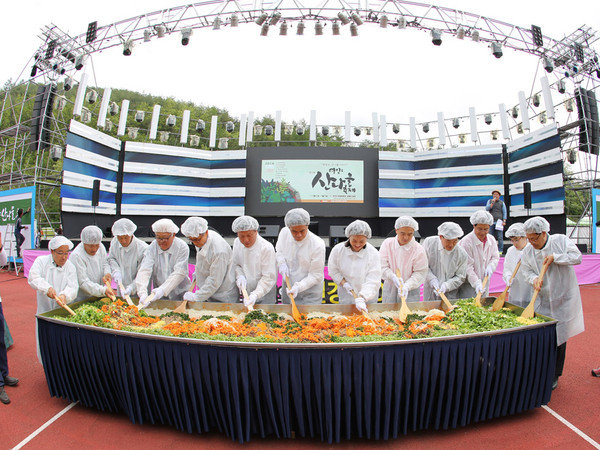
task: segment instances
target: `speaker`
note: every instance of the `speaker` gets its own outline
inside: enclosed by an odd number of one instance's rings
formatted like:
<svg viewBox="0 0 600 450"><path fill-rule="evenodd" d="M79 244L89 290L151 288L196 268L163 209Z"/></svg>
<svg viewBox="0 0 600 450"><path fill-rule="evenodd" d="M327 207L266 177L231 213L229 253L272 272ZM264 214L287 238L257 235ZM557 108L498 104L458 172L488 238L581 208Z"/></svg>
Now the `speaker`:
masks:
<svg viewBox="0 0 600 450"><path fill-rule="evenodd" d="M587 244L576 244L577 248L581 251L580 252L584 254L587 253Z"/></svg>
<svg viewBox="0 0 600 450"><path fill-rule="evenodd" d="M100 188L100 181L99 179L95 179L93 180L92 201L92 205L93 207L98 206L99 202Z"/></svg>
<svg viewBox="0 0 600 450"><path fill-rule="evenodd" d="M524 208L529 209L533 208L532 207L532 200L531 187L531 183L527 182L523 183L524 203Z"/></svg>
<svg viewBox="0 0 600 450"><path fill-rule="evenodd" d="M280 225L259 225L258 234L266 240L275 245L279 234L280 229Z"/></svg>
<svg viewBox="0 0 600 450"><path fill-rule="evenodd" d="M345 231L346 226L339 226L335 225L329 227L329 247L333 248L338 243L346 240Z"/></svg>
<svg viewBox="0 0 600 450"><path fill-rule="evenodd" d="M55 86L50 84L39 86L34 99L34 103L32 113L31 138L30 151L37 151L39 142L39 149L49 148L51 135L50 132L53 106L56 90Z"/></svg>

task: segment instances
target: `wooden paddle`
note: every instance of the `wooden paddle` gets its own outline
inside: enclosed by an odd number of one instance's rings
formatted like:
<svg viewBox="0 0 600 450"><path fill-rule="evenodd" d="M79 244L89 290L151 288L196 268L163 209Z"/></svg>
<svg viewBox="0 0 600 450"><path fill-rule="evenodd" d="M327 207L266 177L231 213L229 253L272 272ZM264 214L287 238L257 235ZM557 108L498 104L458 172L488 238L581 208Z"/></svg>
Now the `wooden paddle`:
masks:
<svg viewBox="0 0 600 450"><path fill-rule="evenodd" d="M113 294L106 293L107 296L113 301L117 300L116 299L116 296ZM104 283L108 289L112 289L111 284L107 279Z"/></svg>
<svg viewBox="0 0 600 450"><path fill-rule="evenodd" d="M406 297L402 296L401 297L401 303L402 301L401 307L399 313L399 318L400 322L405 323L407 315L412 313L411 312L406 303ZM399 269L396 269L396 274L399 279L401 278L401 274ZM400 282L399 293L403 292L402 291L403 285Z"/></svg>
<svg viewBox="0 0 600 450"><path fill-rule="evenodd" d="M475 299L475 306L481 307L482 306L480 301L482 296L483 292L484 291L488 281L488 276L486 275L483 280L482 285L482 287L483 291L478 293Z"/></svg>
<svg viewBox="0 0 600 450"><path fill-rule="evenodd" d="M492 311L496 311L500 310L503 306L505 302L505 299L509 289L511 283L515 277L520 267L521 261L519 260L513 272L508 284L507 285L502 293L497 297L492 306Z"/></svg>
<svg viewBox="0 0 600 450"><path fill-rule="evenodd" d="M447 297L444 292L438 291L437 292L438 294L445 304L449 310L453 310L453 306L449 301Z"/></svg>
<svg viewBox="0 0 600 450"><path fill-rule="evenodd" d="M54 298L57 303L63 308L69 312L70 314L74 316L75 314L73 310L65 303L57 296L59 295L54 295Z"/></svg>
<svg viewBox="0 0 600 450"><path fill-rule="evenodd" d="M521 317L528 319L533 318L534 314L534 307L535 301L540 290L541 289L535 289L530 302L528 306L522 311ZM539 277L539 280L542 281L546 271L550 263L543 264Z"/></svg>
<svg viewBox="0 0 600 450"><path fill-rule="evenodd" d="M292 315L295 321L300 324L302 319L302 317L298 309L297 308L293 295L289 294L288 295L291 301L292 309ZM291 286L290 283L289 278L286 274L285 278L287 290L291 290Z"/></svg>
<svg viewBox="0 0 600 450"><path fill-rule="evenodd" d="M184 299L180 305L173 310L173 312L180 313L181 313L185 312L187 304L187 300ZM189 288L188 292L192 292L194 289L196 285L196 280L194 279L192 283L190 288Z"/></svg>
<svg viewBox="0 0 600 450"><path fill-rule="evenodd" d="M121 281L120 283L119 281L119 288L123 297L126 301L128 305L133 306L135 306L131 299L130 295L126 294L122 294L125 290L124 286Z"/></svg>
<svg viewBox="0 0 600 450"><path fill-rule="evenodd" d="M149 296L147 297L146 298L146 306L150 304L153 301L155 294L151 292ZM139 301L137 306L139 311L140 307L140 302Z"/></svg>
<svg viewBox="0 0 600 450"><path fill-rule="evenodd" d="M241 289L243 297L247 302L249 297L246 289L244 288ZM250 306L247 306L248 312L250 312L254 310L253 306L252 305L248 305Z"/></svg>
<svg viewBox="0 0 600 450"><path fill-rule="evenodd" d="M372 322L374 322L374 321L370 316L368 313L369 312L362 311L362 315L366 318ZM355 300L358 298L358 295L354 289L352 289L351 292L352 295ZM347 281L343 278L341 281L340 285L343 287L343 286Z"/></svg>

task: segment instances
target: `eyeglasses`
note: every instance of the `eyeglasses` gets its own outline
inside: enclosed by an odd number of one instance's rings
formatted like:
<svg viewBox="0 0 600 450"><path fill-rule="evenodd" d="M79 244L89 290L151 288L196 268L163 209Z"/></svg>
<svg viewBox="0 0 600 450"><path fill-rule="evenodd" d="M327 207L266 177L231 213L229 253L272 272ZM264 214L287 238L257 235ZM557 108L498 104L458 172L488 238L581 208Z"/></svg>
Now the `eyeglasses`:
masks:
<svg viewBox="0 0 600 450"><path fill-rule="evenodd" d="M537 242L541 235L541 233L535 233L535 238L531 237L527 237L528 241L532 243L533 243Z"/></svg>
<svg viewBox="0 0 600 450"><path fill-rule="evenodd" d="M171 236L165 237L158 237L157 235L156 240L159 241L169 241L167 240L171 239L172 235Z"/></svg>

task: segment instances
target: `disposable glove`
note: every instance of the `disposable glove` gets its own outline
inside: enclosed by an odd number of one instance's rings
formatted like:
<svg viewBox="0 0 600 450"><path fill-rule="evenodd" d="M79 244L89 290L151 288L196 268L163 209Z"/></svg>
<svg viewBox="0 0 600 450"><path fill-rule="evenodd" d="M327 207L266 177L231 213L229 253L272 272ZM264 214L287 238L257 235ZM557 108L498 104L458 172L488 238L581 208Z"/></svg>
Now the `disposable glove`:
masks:
<svg viewBox="0 0 600 450"><path fill-rule="evenodd" d="M355 305L358 310L362 312L368 313L368 309L367 308L365 299L361 297L357 297L355 300Z"/></svg>
<svg viewBox="0 0 600 450"><path fill-rule="evenodd" d="M133 286L128 286L130 287L126 287L121 293L123 296L130 295L132 295L131 294L133 290Z"/></svg>
<svg viewBox="0 0 600 450"><path fill-rule="evenodd" d="M122 274L120 271L117 271L112 275L112 279L117 285L122 282Z"/></svg>
<svg viewBox="0 0 600 450"><path fill-rule="evenodd" d="M283 277L289 276L289 271L288 267L286 263L282 263L279 267L279 272L282 276Z"/></svg>
<svg viewBox="0 0 600 450"><path fill-rule="evenodd" d="M483 293L484 289L481 280L477 280L475 287L476 294Z"/></svg>
<svg viewBox="0 0 600 450"><path fill-rule="evenodd" d="M447 283L443 282L439 287L438 291L441 293L445 294L447 292L448 288L448 287Z"/></svg>
<svg viewBox="0 0 600 450"><path fill-rule="evenodd" d="M394 274L392 274L392 280L396 288L400 289L400 284L404 284L404 281L400 278L399 278Z"/></svg>
<svg viewBox="0 0 600 450"><path fill-rule="evenodd" d="M492 276L495 270L492 264L490 264L486 267L485 272L485 277L486 275L489 279Z"/></svg>
<svg viewBox="0 0 600 450"><path fill-rule="evenodd" d="M255 293L251 293L248 297L243 299L244 306L247 308L252 306L256 303L257 299L257 297Z"/></svg>
<svg viewBox="0 0 600 450"><path fill-rule="evenodd" d="M434 291L438 291L440 287L440 284L438 279L436 278L434 278L430 280L430 286Z"/></svg>
<svg viewBox="0 0 600 450"><path fill-rule="evenodd" d="M195 294L192 292L185 292L183 298L183 300L188 301L195 301Z"/></svg>
<svg viewBox="0 0 600 450"><path fill-rule="evenodd" d="M409 292L409 291L408 287L404 284L403 285L400 294L400 295L402 298L406 298L408 296Z"/></svg>
<svg viewBox="0 0 600 450"><path fill-rule="evenodd" d="M164 295L164 291L161 286L156 288L152 290L152 292L154 295L154 299L152 300L160 300Z"/></svg>
<svg viewBox="0 0 600 450"><path fill-rule="evenodd" d="M352 294L353 288L353 287L349 282L345 282L342 287L350 294Z"/></svg>
<svg viewBox="0 0 600 450"><path fill-rule="evenodd" d="M298 288L297 284L294 284L291 289L286 289L288 296L293 296L294 298L295 299L298 294L299 290L299 286Z"/></svg>
<svg viewBox="0 0 600 450"><path fill-rule="evenodd" d="M146 302L148 295L149 294L143 293L139 295L139 298L138 309L146 308L144 307L148 306L149 302Z"/></svg>
<svg viewBox="0 0 600 450"><path fill-rule="evenodd" d="M247 280L245 276L241 275L237 278L236 283L239 290L246 289L247 285Z"/></svg>

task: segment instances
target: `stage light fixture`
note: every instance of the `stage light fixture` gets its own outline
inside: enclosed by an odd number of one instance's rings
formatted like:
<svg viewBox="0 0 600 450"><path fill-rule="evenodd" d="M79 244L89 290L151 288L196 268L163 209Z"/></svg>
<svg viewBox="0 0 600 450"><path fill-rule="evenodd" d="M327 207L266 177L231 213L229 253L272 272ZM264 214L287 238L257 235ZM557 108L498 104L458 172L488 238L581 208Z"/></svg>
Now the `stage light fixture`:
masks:
<svg viewBox="0 0 600 450"><path fill-rule="evenodd" d="M57 145L53 145L51 148L50 152L50 156L53 161L55 162L59 160L61 158L62 154L62 149L61 147Z"/></svg>
<svg viewBox="0 0 600 450"><path fill-rule="evenodd" d="M165 143L168 141L170 133L166 131L159 131L159 141Z"/></svg>
<svg viewBox="0 0 600 450"><path fill-rule="evenodd" d="M441 30L435 28L431 30L432 43L436 46L440 46L442 43L442 34Z"/></svg>
<svg viewBox="0 0 600 450"><path fill-rule="evenodd" d="M117 103L113 101L113 102L110 103L109 110L109 114L112 116L114 116L118 114L120 109Z"/></svg>
<svg viewBox="0 0 600 450"><path fill-rule="evenodd" d="M456 33L456 37L461 40L463 40L465 36L465 31L463 27L461 26L459 26Z"/></svg>
<svg viewBox="0 0 600 450"><path fill-rule="evenodd" d="M262 26L261 29L260 35L263 36L267 36L268 34L269 28L269 24L265 22Z"/></svg>
<svg viewBox="0 0 600 450"><path fill-rule="evenodd" d="M279 35L283 36L287 36L288 26L286 21L283 21L280 26L279 33Z"/></svg>
<svg viewBox="0 0 600 450"><path fill-rule="evenodd" d="M78 55L75 60L75 68L76 70L80 70L83 68L85 60L85 56L83 55Z"/></svg>
<svg viewBox="0 0 600 450"><path fill-rule="evenodd" d="M352 37L357 37L358 35L358 29L356 24L355 23L351 23L353 24L350 24L350 32Z"/></svg>
<svg viewBox="0 0 600 450"><path fill-rule="evenodd" d="M300 36L303 35L305 27L304 22L302 21L300 21L297 26L296 29L296 34Z"/></svg>
<svg viewBox="0 0 600 450"><path fill-rule="evenodd" d="M359 127L355 127L354 130L354 135L358 137L359 136L361 135L361 129Z"/></svg>
<svg viewBox="0 0 600 450"><path fill-rule="evenodd" d="M385 14L381 16L380 21L380 27L383 28L387 28L388 22L388 18Z"/></svg>
<svg viewBox="0 0 600 450"><path fill-rule="evenodd" d="M400 130L400 125L398 124L393 124L392 126L392 130L394 134L398 134Z"/></svg>
<svg viewBox="0 0 600 450"><path fill-rule="evenodd" d="M559 93L564 94L566 91L566 85L564 81L565 80L559 80L557 84L557 88Z"/></svg>
<svg viewBox="0 0 600 450"><path fill-rule="evenodd" d="M168 127L172 127L175 126L176 122L176 116L172 114L168 116L166 120L166 124Z"/></svg>
<svg viewBox="0 0 600 450"><path fill-rule="evenodd" d="M30 78L31 76L32 78L36 76L38 68L37 65L34 64L32 67L30 74Z"/></svg>
<svg viewBox="0 0 600 450"><path fill-rule="evenodd" d="M477 42L481 41L480 40L480 34L478 30L474 30L471 34L471 37L472 41Z"/></svg>
<svg viewBox="0 0 600 450"><path fill-rule="evenodd" d="M196 135L191 135L190 138L190 145L193 146L198 146L200 142L200 137Z"/></svg>
<svg viewBox="0 0 600 450"><path fill-rule="evenodd" d="M500 42L491 42L491 51L494 57L498 59L502 57L503 55L502 46Z"/></svg>
<svg viewBox="0 0 600 450"><path fill-rule="evenodd" d="M145 31L144 29L143 37L144 35L143 40L145 42L150 42L151 38L151 34L150 30L146 29Z"/></svg>
<svg viewBox="0 0 600 450"><path fill-rule="evenodd" d="M363 24L363 20L361 18L358 14L358 13L355 12L351 14L351 17L354 22L357 26L359 26Z"/></svg>
<svg viewBox="0 0 600 450"><path fill-rule="evenodd" d="M459 135L459 143L463 144L466 143L466 133L465 135L464 133Z"/></svg>
<svg viewBox="0 0 600 450"><path fill-rule="evenodd" d="M452 126L456 129L458 129L460 125L460 120L458 118L454 118L452 122Z"/></svg>
<svg viewBox="0 0 600 450"><path fill-rule="evenodd" d="M518 118L519 112L518 106L514 106L511 111L512 116L514 119Z"/></svg>
<svg viewBox="0 0 600 450"><path fill-rule="evenodd" d="M255 23L258 25L263 25L267 19L268 18L268 14L264 12L262 14L258 16L255 20Z"/></svg>
<svg viewBox="0 0 600 450"><path fill-rule="evenodd" d="M239 17L236 15L238 14L233 14L230 19L230 26L233 27L238 27L239 23Z"/></svg>
<svg viewBox="0 0 600 450"><path fill-rule="evenodd" d="M484 117L484 122L488 125L490 125L492 122L492 115L490 114L486 114Z"/></svg>
<svg viewBox="0 0 600 450"><path fill-rule="evenodd" d="M181 30L181 43L183 46L187 46L189 43L190 38L193 33L192 29L190 28L186 28Z"/></svg>
<svg viewBox="0 0 600 450"><path fill-rule="evenodd" d="M218 147L220 150L224 150L228 148L228 141L229 139L225 137L221 137L223 138L219 138Z"/></svg>
<svg viewBox="0 0 600 450"><path fill-rule="evenodd" d="M422 130L424 133L428 133L430 129L430 127L429 123L424 123L422 126Z"/></svg>
<svg viewBox="0 0 600 450"><path fill-rule="evenodd" d="M532 103L534 107L539 107L540 103L540 97L539 93L536 93L532 98Z"/></svg>
<svg viewBox="0 0 600 450"><path fill-rule="evenodd" d="M206 127L205 123L202 119L198 119L198 120L195 127L196 131L201 132L203 132L204 131Z"/></svg>
<svg viewBox="0 0 600 450"><path fill-rule="evenodd" d="M572 65L572 72L573 74L577 74L579 71L579 70L578 66L574 65L573 67Z"/></svg>
<svg viewBox="0 0 600 450"><path fill-rule="evenodd" d="M304 127L302 125L298 125L296 128L296 133L299 135L303 135L305 130L304 131Z"/></svg>
<svg viewBox="0 0 600 450"><path fill-rule="evenodd" d="M134 41L132 40L126 40L123 44L123 55L125 56L129 56L132 54L132 50L134 46Z"/></svg>
<svg viewBox="0 0 600 450"><path fill-rule="evenodd" d="M574 108L574 102L572 98L569 98L565 103L565 107L568 112L573 112Z"/></svg>
<svg viewBox="0 0 600 450"><path fill-rule="evenodd" d="M213 30L220 30L221 26L221 21L220 17L216 17L213 22Z"/></svg>
<svg viewBox="0 0 600 450"><path fill-rule="evenodd" d="M94 90L92 89L88 91L87 96L87 100L90 104L94 104L97 100L98 96L98 93Z"/></svg>
<svg viewBox="0 0 600 450"><path fill-rule="evenodd" d="M91 111L84 107L82 108L81 117L81 121L85 123L89 123L91 120Z"/></svg>
<svg viewBox="0 0 600 450"><path fill-rule="evenodd" d="M234 131L235 127L234 123L231 121L227 121L225 127L227 132L232 133Z"/></svg>
<svg viewBox="0 0 600 450"><path fill-rule="evenodd" d="M407 25L407 21L406 19L403 15L398 18L398 28L401 29L405 29Z"/></svg>
<svg viewBox="0 0 600 450"><path fill-rule="evenodd" d="M142 123L145 117L145 112L140 110L138 110L135 115L135 121Z"/></svg>
<svg viewBox="0 0 600 450"><path fill-rule="evenodd" d="M64 82L64 86L63 86L65 91L69 91L73 86L73 78L71 77L67 77Z"/></svg>
<svg viewBox="0 0 600 450"><path fill-rule="evenodd" d="M567 153L568 162L571 164L575 164L577 160L577 151L574 149L569 149Z"/></svg>
<svg viewBox="0 0 600 450"><path fill-rule="evenodd" d="M53 58L57 43L56 39L49 41L46 51L45 56L46 61L52 58ZM38 59L36 54L36 60Z"/></svg>
<svg viewBox="0 0 600 450"><path fill-rule="evenodd" d="M580 43L576 42L574 44L575 54L576 60L580 62L584 62L584 51L583 47Z"/></svg>
<svg viewBox="0 0 600 450"><path fill-rule="evenodd" d="M321 130L322 135L324 136L328 136L329 134L329 127L327 126L323 126Z"/></svg>
<svg viewBox="0 0 600 450"><path fill-rule="evenodd" d="M271 125L266 125L264 128L264 132L266 136L271 136L273 133L273 126Z"/></svg>
<svg viewBox="0 0 600 450"><path fill-rule="evenodd" d="M498 132L497 130L492 130L490 133L492 141L493 140L498 140Z"/></svg>
<svg viewBox="0 0 600 450"><path fill-rule="evenodd" d="M551 73L554 69L554 65L552 61L553 60L548 57L547 56L543 58L543 66L545 70L547 73Z"/></svg>
<svg viewBox="0 0 600 450"><path fill-rule="evenodd" d="M340 11L337 15L342 24L343 25L347 25L349 22L350 24L350 19L348 17L345 13Z"/></svg>
<svg viewBox="0 0 600 450"><path fill-rule="evenodd" d="M66 98L62 96L59 96L56 101L56 109L60 111L64 110L64 108L66 105Z"/></svg>
<svg viewBox="0 0 600 450"><path fill-rule="evenodd" d="M270 20L270 25L275 25L278 23L282 16L281 12L278 11L274 13Z"/></svg>
<svg viewBox="0 0 600 450"><path fill-rule="evenodd" d="M427 145L428 149L433 149L435 146L435 138L429 138L427 141Z"/></svg>
<svg viewBox="0 0 600 450"><path fill-rule="evenodd" d="M547 116L545 110L544 112L540 113L539 118L539 122L542 124L546 124L547 120Z"/></svg>
<svg viewBox="0 0 600 450"><path fill-rule="evenodd" d="M128 137L132 139L136 139L138 135L139 128L130 127L127 129L128 135Z"/></svg>
<svg viewBox="0 0 600 450"><path fill-rule="evenodd" d="M396 145L397 147L397 149L402 150L405 148L405 141L403 140L398 140Z"/></svg>
<svg viewBox="0 0 600 450"><path fill-rule="evenodd" d="M334 20L332 24L332 34L335 36L339 36L340 34L340 26L338 22Z"/></svg>
<svg viewBox="0 0 600 450"><path fill-rule="evenodd" d="M542 47L543 45L543 37L542 32L540 27L532 24L531 28L533 43L538 47Z"/></svg>
<svg viewBox="0 0 600 450"><path fill-rule="evenodd" d="M86 34L86 43L90 43L95 41L97 36L97 21L95 21L90 23L89 22Z"/></svg>
<svg viewBox="0 0 600 450"><path fill-rule="evenodd" d="M522 123L519 123L517 126L517 133L519 134L523 134L524 132Z"/></svg>
<svg viewBox="0 0 600 450"><path fill-rule="evenodd" d="M261 125L255 125L253 131L255 136L257 136L261 135L263 130L263 126Z"/></svg>
<svg viewBox="0 0 600 450"><path fill-rule="evenodd" d="M165 36L166 30L165 26L161 25L159 25L155 27L156 33L157 31L157 36L158 38L162 38Z"/></svg>
<svg viewBox="0 0 600 450"><path fill-rule="evenodd" d="M315 25L315 35L319 36L323 35L323 26L320 21L317 21Z"/></svg>

